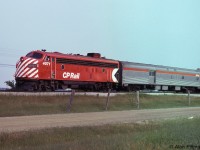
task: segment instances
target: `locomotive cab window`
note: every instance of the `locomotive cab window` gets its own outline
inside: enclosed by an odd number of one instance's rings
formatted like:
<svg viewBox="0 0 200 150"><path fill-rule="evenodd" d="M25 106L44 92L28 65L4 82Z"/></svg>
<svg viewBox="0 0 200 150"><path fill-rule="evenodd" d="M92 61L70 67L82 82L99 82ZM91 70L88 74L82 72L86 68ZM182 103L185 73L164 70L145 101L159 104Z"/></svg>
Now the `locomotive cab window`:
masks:
<svg viewBox="0 0 200 150"><path fill-rule="evenodd" d="M26 57L29 57L37 59L41 59L43 56L43 54L36 52L31 52L27 54Z"/></svg>
<svg viewBox="0 0 200 150"><path fill-rule="evenodd" d="M50 56L46 56L45 61L50 61Z"/></svg>

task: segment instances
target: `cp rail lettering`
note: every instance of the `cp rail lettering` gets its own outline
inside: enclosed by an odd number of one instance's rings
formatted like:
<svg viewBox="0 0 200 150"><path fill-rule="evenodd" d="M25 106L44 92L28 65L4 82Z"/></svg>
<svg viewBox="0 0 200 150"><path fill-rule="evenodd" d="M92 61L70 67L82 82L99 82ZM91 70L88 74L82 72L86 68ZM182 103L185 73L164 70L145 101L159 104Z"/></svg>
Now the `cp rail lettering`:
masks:
<svg viewBox="0 0 200 150"><path fill-rule="evenodd" d="M70 72L72 73L68 72L64 72L63 74L63 78L68 79L68 78L73 79L79 79L80 77L80 73L76 73Z"/></svg>

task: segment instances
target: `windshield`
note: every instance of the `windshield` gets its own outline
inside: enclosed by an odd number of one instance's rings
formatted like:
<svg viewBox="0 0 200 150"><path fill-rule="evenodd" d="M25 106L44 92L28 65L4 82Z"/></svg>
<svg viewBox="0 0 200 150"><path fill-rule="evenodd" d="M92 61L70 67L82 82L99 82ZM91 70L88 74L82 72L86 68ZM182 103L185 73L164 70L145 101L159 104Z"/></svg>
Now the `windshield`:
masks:
<svg viewBox="0 0 200 150"><path fill-rule="evenodd" d="M37 59L41 59L43 56L43 54L35 52L31 52L27 54L26 57L29 57Z"/></svg>

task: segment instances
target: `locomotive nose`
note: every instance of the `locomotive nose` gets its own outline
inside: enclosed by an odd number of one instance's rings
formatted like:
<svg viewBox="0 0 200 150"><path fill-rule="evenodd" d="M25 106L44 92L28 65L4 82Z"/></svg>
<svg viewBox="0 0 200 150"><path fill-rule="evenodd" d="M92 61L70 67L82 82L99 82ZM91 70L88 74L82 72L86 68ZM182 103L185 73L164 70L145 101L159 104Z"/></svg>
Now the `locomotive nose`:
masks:
<svg viewBox="0 0 200 150"><path fill-rule="evenodd" d="M20 64L24 61L24 57L23 56L21 57L20 58L16 64L16 68L18 68Z"/></svg>
<svg viewBox="0 0 200 150"><path fill-rule="evenodd" d="M15 77L20 78L37 78L38 76L38 60L31 58L29 58L21 57L19 62L18 63L16 67L16 70Z"/></svg>

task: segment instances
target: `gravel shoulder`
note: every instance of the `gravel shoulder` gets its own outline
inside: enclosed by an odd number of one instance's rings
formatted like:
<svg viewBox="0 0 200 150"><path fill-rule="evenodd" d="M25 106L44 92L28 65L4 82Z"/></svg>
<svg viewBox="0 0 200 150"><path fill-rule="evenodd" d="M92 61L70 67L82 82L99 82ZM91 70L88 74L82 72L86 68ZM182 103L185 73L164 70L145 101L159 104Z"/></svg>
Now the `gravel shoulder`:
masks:
<svg viewBox="0 0 200 150"><path fill-rule="evenodd" d="M30 116L8 117L0 117L0 132L15 132L41 129L59 127L65 127L88 126L96 126L108 124L127 123L139 123L148 121L153 120L159 120L170 119L180 117L184 117L186 118L191 117L200 116L200 107L189 107L187 108L178 108L158 109L140 110L118 111L97 112L87 113L74 113L62 114L42 115Z"/></svg>

